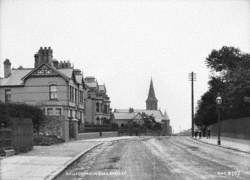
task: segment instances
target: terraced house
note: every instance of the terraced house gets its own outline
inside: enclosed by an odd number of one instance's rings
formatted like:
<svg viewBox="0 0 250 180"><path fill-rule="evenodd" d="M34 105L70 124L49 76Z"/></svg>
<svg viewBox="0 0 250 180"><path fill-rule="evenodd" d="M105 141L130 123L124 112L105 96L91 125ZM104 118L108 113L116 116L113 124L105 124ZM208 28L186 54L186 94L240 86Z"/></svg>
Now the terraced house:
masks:
<svg viewBox="0 0 250 180"><path fill-rule="evenodd" d="M85 82L87 90L86 93L86 101L85 99L86 107L86 114L85 118L86 120L85 124L95 124L100 125L109 124L110 122L111 114L110 103L110 99L107 93L105 85L99 85L97 81L94 77L85 77Z"/></svg>
<svg viewBox="0 0 250 180"><path fill-rule="evenodd" d="M41 47L38 52L34 56L34 68L26 68L20 67L16 69L12 69L10 60L6 59L4 62L4 78L0 78L0 101L7 103L11 102L18 103L25 103L38 106L42 109L47 116L54 117L60 117L59 123L50 125L55 127L59 124L60 128L56 130L59 135L66 140L70 137L69 126L68 120L70 119L75 121L80 125L84 123L84 93L85 89L83 76L81 71L72 67L69 62L59 62L53 58L53 51L50 47L46 48Z"/></svg>

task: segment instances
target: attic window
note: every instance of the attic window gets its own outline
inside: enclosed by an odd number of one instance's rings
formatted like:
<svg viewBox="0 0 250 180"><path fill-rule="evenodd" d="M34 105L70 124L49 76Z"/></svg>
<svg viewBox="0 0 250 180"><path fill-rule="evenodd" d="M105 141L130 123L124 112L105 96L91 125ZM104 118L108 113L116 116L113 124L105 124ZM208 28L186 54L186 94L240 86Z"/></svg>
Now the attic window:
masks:
<svg viewBox="0 0 250 180"><path fill-rule="evenodd" d="M49 88L49 96L50 100L54 100L57 99L57 87L54 83L53 85L50 85Z"/></svg>

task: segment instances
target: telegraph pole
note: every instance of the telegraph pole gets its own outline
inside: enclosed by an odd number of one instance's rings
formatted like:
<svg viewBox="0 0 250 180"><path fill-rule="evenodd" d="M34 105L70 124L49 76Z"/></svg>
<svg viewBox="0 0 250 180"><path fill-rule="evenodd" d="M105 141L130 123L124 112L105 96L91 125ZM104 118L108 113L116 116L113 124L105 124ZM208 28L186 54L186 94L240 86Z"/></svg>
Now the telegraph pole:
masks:
<svg viewBox="0 0 250 180"><path fill-rule="evenodd" d="M194 82L196 79L196 74L194 72L190 72L192 73L189 73L189 79L191 82L191 129L192 137L194 137Z"/></svg>

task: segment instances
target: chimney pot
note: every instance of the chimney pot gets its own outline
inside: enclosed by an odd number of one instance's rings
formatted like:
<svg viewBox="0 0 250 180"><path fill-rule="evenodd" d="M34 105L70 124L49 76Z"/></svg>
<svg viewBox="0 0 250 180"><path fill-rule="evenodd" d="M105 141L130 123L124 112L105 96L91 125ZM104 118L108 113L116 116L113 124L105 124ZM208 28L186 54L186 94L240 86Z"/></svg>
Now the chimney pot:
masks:
<svg viewBox="0 0 250 180"><path fill-rule="evenodd" d="M4 62L4 78L8 78L11 74L11 63L9 59L6 59Z"/></svg>

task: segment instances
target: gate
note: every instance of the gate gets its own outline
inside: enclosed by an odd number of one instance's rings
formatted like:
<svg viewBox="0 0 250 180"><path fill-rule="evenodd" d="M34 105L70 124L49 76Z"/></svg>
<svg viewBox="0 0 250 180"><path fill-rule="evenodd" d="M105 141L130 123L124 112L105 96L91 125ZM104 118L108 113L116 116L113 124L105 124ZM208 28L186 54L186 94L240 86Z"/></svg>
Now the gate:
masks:
<svg viewBox="0 0 250 180"><path fill-rule="evenodd" d="M72 139L72 138L77 139L78 135L78 121L75 119L70 119L69 122L69 138Z"/></svg>
<svg viewBox="0 0 250 180"><path fill-rule="evenodd" d="M75 138L74 135L74 130L73 121L71 120L69 120L69 139Z"/></svg>

